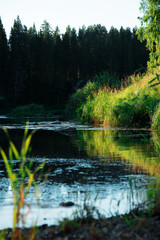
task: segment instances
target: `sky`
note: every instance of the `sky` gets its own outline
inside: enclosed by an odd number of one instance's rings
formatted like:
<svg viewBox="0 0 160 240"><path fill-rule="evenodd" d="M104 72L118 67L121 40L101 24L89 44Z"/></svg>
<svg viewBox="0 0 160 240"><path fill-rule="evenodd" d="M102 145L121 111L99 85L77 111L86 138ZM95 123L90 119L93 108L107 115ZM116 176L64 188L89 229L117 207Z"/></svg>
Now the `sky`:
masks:
<svg viewBox="0 0 160 240"><path fill-rule="evenodd" d="M36 29L39 30L45 19L51 26L53 31L57 25L63 34L69 24L71 28L73 27L77 30L84 25L87 27L91 25L98 24L104 25L108 31L112 26L118 29L122 26L125 28L127 27L134 28L135 26L140 27L140 21L136 18L141 15L139 10L140 4L140 0L0 0L0 16L5 30L8 36L13 25L14 21L17 18L18 14L23 25L27 26L27 28L31 27L35 22Z"/></svg>

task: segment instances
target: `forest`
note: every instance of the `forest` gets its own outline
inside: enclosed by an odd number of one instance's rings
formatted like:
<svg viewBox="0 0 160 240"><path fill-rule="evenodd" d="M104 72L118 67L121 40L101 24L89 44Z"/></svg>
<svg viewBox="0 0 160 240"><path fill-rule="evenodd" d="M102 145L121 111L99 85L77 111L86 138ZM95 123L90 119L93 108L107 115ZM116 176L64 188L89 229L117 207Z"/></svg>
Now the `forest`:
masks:
<svg viewBox="0 0 160 240"><path fill-rule="evenodd" d="M68 25L65 33L61 34L57 26L53 31L48 21L44 21L39 31L37 31L35 26L28 28L22 24L19 16L15 19L8 40L2 20L0 17L0 101L9 107L14 107L20 105L25 105L33 103L52 106L55 107L64 104L68 99L78 88L82 87L91 79L97 75L107 71L111 75L116 75L119 80L124 79L128 75L132 74L138 69L143 72L146 68L149 55L145 41L141 42L139 41L136 33L138 29L135 27L132 31L129 27L125 29L121 26L120 31L113 27L108 31L105 27L99 24L87 27L83 26L77 31Z"/></svg>
<svg viewBox="0 0 160 240"><path fill-rule="evenodd" d="M160 240L160 108L160 0L140 0L140 6L143 16L139 19L142 27L133 29L121 27L119 30L113 27L109 30L99 24L87 27L83 26L77 30L67 25L65 33L60 33L58 26L53 30L50 24L45 20L38 32L35 25L29 28L22 24L19 16L15 19L8 38L0 16L0 125L1 129L0 148L0 180L0 206L2 218L0 222L0 239L4 240L45 239L93 239ZM61 216L61 212L65 214L67 208L67 215ZM70 217L68 210L72 211Z"/></svg>

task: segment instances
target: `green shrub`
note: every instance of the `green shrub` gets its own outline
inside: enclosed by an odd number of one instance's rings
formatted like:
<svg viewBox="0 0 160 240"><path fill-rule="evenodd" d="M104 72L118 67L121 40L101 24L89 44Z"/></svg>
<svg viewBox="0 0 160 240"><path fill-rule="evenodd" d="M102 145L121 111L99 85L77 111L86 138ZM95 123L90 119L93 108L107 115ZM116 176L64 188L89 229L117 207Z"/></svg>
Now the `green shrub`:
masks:
<svg viewBox="0 0 160 240"><path fill-rule="evenodd" d="M71 97L68 104L67 111L70 112L70 111L75 112L78 108L82 108L82 106L81 106L89 100L90 101L99 90L100 89L106 87L110 88L116 86L117 88L120 87L121 83L119 79L116 75L112 76L107 72L103 72L101 75L97 75L91 80L82 88L77 90ZM78 112L79 114L79 111Z"/></svg>
<svg viewBox="0 0 160 240"><path fill-rule="evenodd" d="M49 117L54 115L53 111L47 110L43 105L33 104L35 103L27 105L21 106L19 106L12 110L8 115L8 117Z"/></svg>
<svg viewBox="0 0 160 240"><path fill-rule="evenodd" d="M156 130L160 131L160 104L158 104L152 119L152 128Z"/></svg>
<svg viewBox="0 0 160 240"><path fill-rule="evenodd" d="M92 123L93 121L93 110L94 108L92 103L94 102L90 99L88 100L87 101L87 102L81 105L76 111L77 116L78 120L79 120L83 123Z"/></svg>
<svg viewBox="0 0 160 240"><path fill-rule="evenodd" d="M78 117L82 122L97 123L102 123L106 125L122 126L131 127L135 126L138 127L143 127L150 126L153 114L156 106L159 101L160 97L160 87L159 82L155 84L155 80L158 81L157 76L157 72L160 72L159 68L153 71L142 76L133 76L129 78L130 85L126 84L125 88L123 82L120 90L111 89L104 87L97 90L87 96L85 96L85 100L80 100L78 106L76 109L76 113ZM83 94L85 89L87 85L82 89L80 90ZM152 83L154 79L154 84Z"/></svg>
<svg viewBox="0 0 160 240"><path fill-rule="evenodd" d="M154 99L152 95L145 94L145 92L141 92L136 96L132 95L132 97L130 98L119 98L117 102L114 105L112 111L112 118L117 120L118 125L131 127L132 126L136 126L141 127L146 125L146 126L150 125L151 118L151 114L155 105L157 102L156 95Z"/></svg>

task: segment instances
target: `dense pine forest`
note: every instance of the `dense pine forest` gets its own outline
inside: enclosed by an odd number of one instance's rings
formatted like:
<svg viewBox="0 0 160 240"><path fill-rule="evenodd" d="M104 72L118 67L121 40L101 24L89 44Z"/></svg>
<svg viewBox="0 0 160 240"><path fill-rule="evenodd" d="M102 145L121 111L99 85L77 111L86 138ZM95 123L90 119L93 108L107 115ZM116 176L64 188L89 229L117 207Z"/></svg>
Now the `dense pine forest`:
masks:
<svg viewBox="0 0 160 240"><path fill-rule="evenodd" d="M82 87L91 79L95 76L107 71L111 75L116 74L119 79L123 79L128 75L132 74L138 69L145 70L149 54L147 50L145 41L141 43L136 36L137 28L132 29L128 28L124 29L123 27L119 30L113 27L108 31L104 26L97 25L86 27L84 26L77 31L73 28L67 27L65 33L61 34L57 26L54 31L48 22L44 21L39 31L37 31L35 26L28 28L22 24L19 15L13 25L8 40L7 38L2 19L0 19L0 98L5 100L6 103L11 106L23 105L33 103L54 106L65 103L68 98L77 88Z"/></svg>

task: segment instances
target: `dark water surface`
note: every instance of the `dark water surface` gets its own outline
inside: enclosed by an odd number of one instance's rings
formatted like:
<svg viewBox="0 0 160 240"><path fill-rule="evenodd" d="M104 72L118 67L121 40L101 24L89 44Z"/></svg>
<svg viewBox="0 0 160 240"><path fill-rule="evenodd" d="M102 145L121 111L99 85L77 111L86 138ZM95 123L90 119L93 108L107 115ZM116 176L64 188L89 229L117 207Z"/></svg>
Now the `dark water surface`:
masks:
<svg viewBox="0 0 160 240"><path fill-rule="evenodd" d="M31 211L27 218L26 226L31 226L36 219L37 225L46 224L56 224L65 217L70 217L73 212L77 209L77 205L82 206L85 201L97 207L101 213L108 217L121 213L127 212L137 204L142 203L146 200L146 189L151 188L159 182L159 174L156 170L159 163L159 158L150 143L144 142L139 130L133 130L106 128L85 126L71 123L49 122L39 122L41 123L34 122L30 123L30 129L40 128L33 137L31 144L32 146L32 158L36 166L46 160L45 171L50 168L51 170L45 185L41 183L39 187L40 193L40 205L37 205L36 199L32 191L28 196L27 201L31 206ZM2 158L0 161L0 229L12 227L12 217L13 207L12 192ZM24 129L24 124L8 123L6 119L0 124L9 129L9 132L17 148L20 148ZM74 126L78 132L65 133L67 132L60 133L56 130L67 126ZM0 145L6 150L8 146L8 142L2 130L0 130ZM75 203L75 206L66 208L59 205L62 202L66 202L71 201ZM131 194L131 190L128 179L132 179L133 197ZM143 133L148 139L150 136L150 131L143 131ZM15 160L15 166L18 161Z"/></svg>

